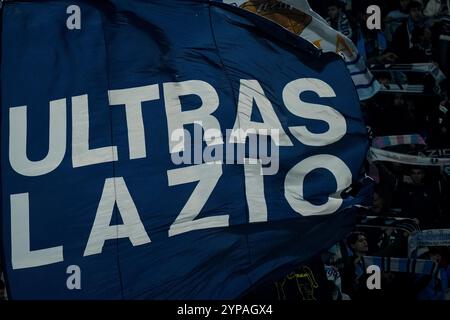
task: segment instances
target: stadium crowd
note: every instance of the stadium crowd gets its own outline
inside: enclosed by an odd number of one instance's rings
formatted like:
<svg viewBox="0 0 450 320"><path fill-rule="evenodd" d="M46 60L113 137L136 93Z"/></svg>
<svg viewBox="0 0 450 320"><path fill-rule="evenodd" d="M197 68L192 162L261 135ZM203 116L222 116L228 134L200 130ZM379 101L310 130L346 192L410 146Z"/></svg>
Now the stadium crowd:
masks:
<svg viewBox="0 0 450 320"><path fill-rule="evenodd" d="M421 1L413 0L381 1L373 0L309 0L311 7L323 17L329 25L351 39L356 45L360 55L365 57L367 66L381 85L381 90L370 99L360 102L368 130L371 146L364 171L372 186L370 203L357 209L357 220L355 229L343 240L319 256L313 258L281 277L276 277L259 286L247 294L243 299L324 300L450 300L450 123L449 82L447 78L450 74L450 1L428 0ZM370 16L366 9L372 5L378 5L381 10L382 28L370 30L366 22ZM378 265L380 273L380 290L369 289L373 273L366 271L370 265Z"/></svg>
<svg viewBox="0 0 450 320"><path fill-rule="evenodd" d="M450 1L428 0L399 0L395 1L359 0L313 0L309 3L331 26L353 40L360 54L365 57L367 65L381 85L381 90L372 98L361 103L372 146L369 154L365 172L373 181L373 199L371 205L359 208L356 228L348 237L321 255L319 261L313 259L289 274L275 283L272 298L299 300L323 299L340 300L394 299L421 300L450 300L450 123L449 82L446 78L450 75ZM366 22L370 15L366 11L371 4L381 7L382 30L369 29ZM381 290L370 290L367 283L371 274L366 271L369 265L378 265L381 272ZM295 278L295 286L288 296L280 288L280 282L284 286ZM304 268L309 265L316 266L305 273ZM263 288L270 292L270 285ZM255 297L261 297L261 290Z"/></svg>

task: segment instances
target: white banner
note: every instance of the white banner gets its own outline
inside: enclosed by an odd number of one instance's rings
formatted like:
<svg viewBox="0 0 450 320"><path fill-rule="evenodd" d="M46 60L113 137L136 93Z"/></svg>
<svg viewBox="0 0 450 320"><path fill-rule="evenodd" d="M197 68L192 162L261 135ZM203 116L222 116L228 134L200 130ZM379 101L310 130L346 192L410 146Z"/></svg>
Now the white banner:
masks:
<svg viewBox="0 0 450 320"><path fill-rule="evenodd" d="M375 148L370 148L369 155L369 160L374 162L377 161L384 161L405 164L409 165L430 166L439 166L450 165L450 158L436 158L417 156L398 153L384 150Z"/></svg>
<svg viewBox="0 0 450 320"><path fill-rule="evenodd" d="M380 84L375 79L370 71L367 67L363 57L360 56L356 47L352 41L348 38L328 25L326 21L318 14L312 10L306 0L283 0L279 1L275 0L259 1L237 0L225 0L222 2L237 6L265 17L281 25L292 32L297 34L325 52L334 52L340 55L346 63L358 93L360 100L366 100L374 96L381 88ZM308 18L304 18L306 13Z"/></svg>
<svg viewBox="0 0 450 320"><path fill-rule="evenodd" d="M411 256L418 248L422 247L426 247L433 246L431 247L446 246L450 246L450 229L431 229L429 230L418 231L411 234L408 240L408 256L412 257Z"/></svg>

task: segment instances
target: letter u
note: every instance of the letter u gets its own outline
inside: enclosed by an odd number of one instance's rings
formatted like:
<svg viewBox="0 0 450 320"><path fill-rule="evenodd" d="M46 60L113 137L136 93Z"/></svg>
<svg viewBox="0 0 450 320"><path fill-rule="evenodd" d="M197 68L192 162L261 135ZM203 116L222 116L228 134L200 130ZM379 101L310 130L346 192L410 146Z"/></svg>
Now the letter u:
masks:
<svg viewBox="0 0 450 320"><path fill-rule="evenodd" d="M10 108L9 117L10 124L9 137L9 160L12 168L19 174L32 177L46 174L54 170L59 166L63 159L66 151L66 99L50 101L49 141L49 149L47 155L43 159L36 161L29 160L27 156L27 106L22 106Z"/></svg>

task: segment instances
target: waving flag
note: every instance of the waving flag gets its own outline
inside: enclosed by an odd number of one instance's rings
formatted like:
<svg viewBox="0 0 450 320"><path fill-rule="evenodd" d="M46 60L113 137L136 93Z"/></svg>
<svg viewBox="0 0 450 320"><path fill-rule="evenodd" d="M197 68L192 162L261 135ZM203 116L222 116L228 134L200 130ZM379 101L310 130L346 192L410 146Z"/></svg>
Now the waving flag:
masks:
<svg viewBox="0 0 450 320"><path fill-rule="evenodd" d="M362 200L351 194L346 189L357 180L368 146L356 91L342 59L331 53L322 53L309 43L264 18L221 3L197 0L171 0L159 1L125 0L95 1L42 0L5 2L2 10L1 71L1 226L3 262L10 298L16 299L235 299L280 268L292 266L313 256L342 238L354 224L353 206Z"/></svg>
<svg viewBox="0 0 450 320"><path fill-rule="evenodd" d="M351 40L339 32L330 27L324 19L310 8L307 0L232 0L222 0L226 3L237 6L265 17L281 25L296 34L312 43L317 47L326 52L335 52L342 56L351 74L352 79L357 89L360 100L366 100L374 96L381 88L380 84L375 79L366 65L363 57L359 55L357 48Z"/></svg>

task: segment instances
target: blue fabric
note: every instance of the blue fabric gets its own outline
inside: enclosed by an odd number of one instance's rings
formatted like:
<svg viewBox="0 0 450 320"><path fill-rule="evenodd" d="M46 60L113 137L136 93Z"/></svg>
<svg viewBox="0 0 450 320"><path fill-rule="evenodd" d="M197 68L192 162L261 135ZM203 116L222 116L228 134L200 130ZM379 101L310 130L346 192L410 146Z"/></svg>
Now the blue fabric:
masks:
<svg viewBox="0 0 450 320"><path fill-rule="evenodd" d="M437 273L432 273L431 279L427 285L422 291L418 293L417 298L419 300L445 300L447 291L448 289L448 285L450 277L450 267L440 267ZM437 274L439 274L439 278L437 278ZM437 286L437 282L441 283ZM418 276L417 279L421 279Z"/></svg>
<svg viewBox="0 0 450 320"><path fill-rule="evenodd" d="M367 47L365 46L369 46L362 32L359 32L358 35L357 43L357 47L359 55L363 57L367 60L368 56L371 52L375 50L376 49L371 47ZM387 41L385 36L383 32L377 31L377 43L379 47L379 51L382 53L387 49Z"/></svg>
<svg viewBox="0 0 450 320"><path fill-rule="evenodd" d="M354 224L355 211L348 209L363 199L348 196L337 213L320 216L304 216L294 211L285 198L284 185L287 172L305 158L319 154L334 155L346 163L356 181L366 154L368 143L357 94L344 62L335 54L321 54L312 45L262 18L213 2L193 0L140 1L134 0L86 1L49 1L7 2L2 9L1 95L1 186L2 199L1 222L4 267L10 296L14 299L229 299L237 297L279 268L303 261L334 244L350 231ZM257 79L294 146L280 147L280 169L276 175L264 177L264 191L269 221L262 223L249 223L243 165L222 165L223 174L202 209L199 218L229 214L229 227L203 229L169 237L168 231L193 192L198 182L169 186L167 171L180 167L172 163L169 150L163 83L201 80L211 85L217 92L220 103L213 116L217 118L222 132L233 127L237 113L240 79ZM114 177L123 178L151 242L134 247L128 238L106 240L101 253L83 257L102 194L105 180ZM327 146L315 147L304 145L291 134L288 127L305 125L314 133L327 131L326 123L294 116L284 105L282 95L285 84L300 78L315 78L326 82L337 93L335 98L321 98L310 91L300 96L305 102L328 105L346 118L347 133L341 140ZM58 167L49 173L32 177L21 175L12 168L8 154L16 145L9 141L10 111L12 107L27 106L27 156L35 161L45 158L49 147L49 101L67 100L67 145L65 155ZM29 193L30 251L63 246L64 261L28 268L12 269L11 195ZM159 84L160 99L142 103L147 157L130 160L125 106L109 106L108 90L145 86ZM89 97L89 149L117 146L119 160L74 168L72 160L72 97L85 94ZM320 203L336 191L336 180L328 171L319 168L305 178L304 196L308 201ZM77 4L82 12L80 30L68 30L66 7ZM79 266L81 271L81 290L68 290L66 269L72 265ZM182 111L199 108L198 96L187 96L182 99ZM116 205L110 225L122 224L122 217Z"/></svg>

